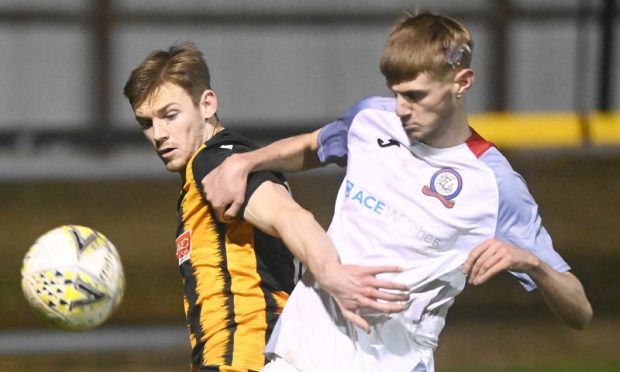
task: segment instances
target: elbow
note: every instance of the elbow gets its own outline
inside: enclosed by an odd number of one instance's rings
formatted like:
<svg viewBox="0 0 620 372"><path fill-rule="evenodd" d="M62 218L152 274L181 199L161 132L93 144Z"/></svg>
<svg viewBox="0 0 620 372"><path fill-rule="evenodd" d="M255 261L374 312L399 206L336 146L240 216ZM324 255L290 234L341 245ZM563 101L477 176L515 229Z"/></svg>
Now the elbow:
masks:
<svg viewBox="0 0 620 372"><path fill-rule="evenodd" d="M577 330L585 330L591 322L593 315L593 310L589 302L587 302L583 308L579 313L579 315L572 318L566 320L566 324L570 327Z"/></svg>
<svg viewBox="0 0 620 372"><path fill-rule="evenodd" d="M586 329L588 326L592 317L591 318L591 314L589 317L581 319L568 322L567 323L568 326L576 330L582 331Z"/></svg>

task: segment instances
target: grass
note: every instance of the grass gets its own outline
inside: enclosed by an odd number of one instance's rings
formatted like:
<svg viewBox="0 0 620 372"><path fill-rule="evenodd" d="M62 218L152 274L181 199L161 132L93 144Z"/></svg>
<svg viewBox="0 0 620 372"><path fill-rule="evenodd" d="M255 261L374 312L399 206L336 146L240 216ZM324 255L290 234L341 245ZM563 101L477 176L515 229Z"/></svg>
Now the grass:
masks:
<svg viewBox="0 0 620 372"><path fill-rule="evenodd" d="M620 246L615 238L620 217L620 181L620 157L567 158L531 157L515 158L513 166L524 175L540 206L545 225L553 237L555 245L567 259L582 281L594 308L595 318L590 328L583 332L571 331L552 318L538 294L525 294L511 278L500 277L480 287L466 289L457 299L451 311L436 354L436 371L620 371L620 297L614 294L620 293ZM23 255L38 235L61 224L78 223L98 229L115 243L122 256L127 278L127 289L123 303L107 324L117 325L182 323L181 282L174 260L174 239L178 182L158 180L107 181L8 183L0 184L1 242L3 255L0 266L0 329L18 329L44 327L23 299L19 283L19 272ZM146 370L187 371L187 345L179 345L178 350L141 352L0 356L0 371L96 371L107 370L140 371ZM327 226L339 180L334 176L306 177L290 177L294 197L316 215L320 223Z"/></svg>
<svg viewBox="0 0 620 372"><path fill-rule="evenodd" d="M616 372L620 370L620 362L616 360L582 359L568 359L541 363L521 364L508 366L506 365L496 366L483 364L477 365L457 366L450 368L437 368L437 372L530 372Z"/></svg>

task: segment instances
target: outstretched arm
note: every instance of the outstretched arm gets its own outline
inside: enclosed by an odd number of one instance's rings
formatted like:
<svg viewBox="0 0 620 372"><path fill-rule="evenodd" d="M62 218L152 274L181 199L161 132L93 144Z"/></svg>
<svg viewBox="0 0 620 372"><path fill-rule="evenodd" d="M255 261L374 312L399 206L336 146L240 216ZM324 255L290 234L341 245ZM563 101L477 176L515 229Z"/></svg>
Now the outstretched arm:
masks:
<svg viewBox="0 0 620 372"><path fill-rule="evenodd" d="M263 182L250 197L244 212L244 218L262 231L281 238L292 253L306 265L322 287L334 298L345 317L364 330L369 331L369 324L355 312L359 309L368 309L387 313L403 311L405 307L404 302L408 300L408 289L407 285L376 279L377 274L400 272L401 268L394 266L369 267L341 264L335 247L323 229L310 213L298 205L283 186L270 182ZM389 292L384 290L394 290L403 292Z"/></svg>
<svg viewBox="0 0 620 372"><path fill-rule="evenodd" d="M247 182L247 177L250 172L269 169L281 172L294 172L319 167L320 163L316 153L318 146L318 139L319 129L317 131L287 138L277 141L267 146L250 152L233 154L229 157L219 166L208 174L202 181L207 200L215 211L216 218L221 221L229 221L235 218L243 203Z"/></svg>
<svg viewBox="0 0 620 372"><path fill-rule="evenodd" d="M537 285L543 297L554 314L569 326L578 329L584 329L589 323L592 317L592 308L587 298L583 287L578 278L569 272L558 272L530 252L507 243L492 238L483 242L471 252L462 270L469 275L469 282L475 285L482 284L503 270L509 270L528 274Z"/></svg>

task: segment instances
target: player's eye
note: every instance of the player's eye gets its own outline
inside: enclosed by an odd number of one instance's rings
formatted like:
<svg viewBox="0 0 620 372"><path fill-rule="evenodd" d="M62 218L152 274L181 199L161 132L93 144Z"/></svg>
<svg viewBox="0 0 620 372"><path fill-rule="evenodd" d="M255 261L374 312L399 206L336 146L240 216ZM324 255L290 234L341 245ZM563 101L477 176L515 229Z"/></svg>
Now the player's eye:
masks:
<svg viewBox="0 0 620 372"><path fill-rule="evenodd" d="M177 111L172 111L174 112L169 112L164 116L164 120L165 119L169 121L173 120L177 117L178 113Z"/></svg>
<svg viewBox="0 0 620 372"><path fill-rule="evenodd" d="M406 92L402 94L405 99L410 102L417 102L423 99L426 95L426 93L424 92Z"/></svg>
<svg viewBox="0 0 620 372"><path fill-rule="evenodd" d="M146 130L152 127L152 121L153 120L149 119L138 118L137 121L140 126L142 130Z"/></svg>

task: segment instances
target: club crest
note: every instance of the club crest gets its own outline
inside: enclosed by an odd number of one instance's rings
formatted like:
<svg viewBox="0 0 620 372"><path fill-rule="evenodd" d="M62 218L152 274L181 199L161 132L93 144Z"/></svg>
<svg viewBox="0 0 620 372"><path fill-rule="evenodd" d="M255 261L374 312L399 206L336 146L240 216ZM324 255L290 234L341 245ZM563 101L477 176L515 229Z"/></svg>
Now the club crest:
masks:
<svg viewBox="0 0 620 372"><path fill-rule="evenodd" d="M456 203L452 200L461 192L462 186L462 178L456 170L449 168L442 168L433 174L430 181L430 186L425 185L422 189L423 194L429 196L437 198L446 208L452 208Z"/></svg>

